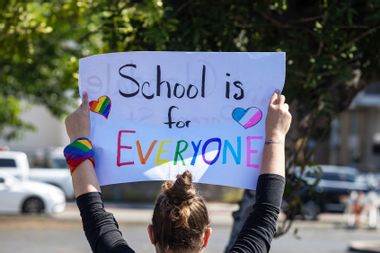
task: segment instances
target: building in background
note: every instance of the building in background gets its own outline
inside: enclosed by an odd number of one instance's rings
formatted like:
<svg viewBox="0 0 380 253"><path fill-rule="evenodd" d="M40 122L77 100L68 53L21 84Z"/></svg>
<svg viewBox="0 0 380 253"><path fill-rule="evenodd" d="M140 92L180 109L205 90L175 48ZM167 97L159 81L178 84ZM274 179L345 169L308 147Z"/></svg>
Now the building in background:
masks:
<svg viewBox="0 0 380 253"><path fill-rule="evenodd" d="M14 151L21 151L27 153L27 154L32 165L43 166L46 160L46 154L53 149L67 145L70 141L66 135L64 123L63 119L58 119L51 114L46 107L39 105L30 105L22 114L22 120L33 125L36 129L33 131L26 131L22 134L20 139L10 141L0 140L0 146L4 146Z"/></svg>
<svg viewBox="0 0 380 253"><path fill-rule="evenodd" d="M332 123L329 144L329 163L334 164L347 165L351 165L363 170L375 172L380 172L380 82L374 82L356 96L348 110L340 114Z"/></svg>

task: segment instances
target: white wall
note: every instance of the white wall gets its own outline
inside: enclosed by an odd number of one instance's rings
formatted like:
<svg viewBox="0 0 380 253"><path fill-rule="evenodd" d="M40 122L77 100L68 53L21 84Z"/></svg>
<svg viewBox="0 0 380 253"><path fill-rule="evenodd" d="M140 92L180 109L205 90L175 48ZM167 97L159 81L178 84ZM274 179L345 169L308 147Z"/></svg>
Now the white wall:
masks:
<svg viewBox="0 0 380 253"><path fill-rule="evenodd" d="M9 142L0 139L0 146L8 146L12 150L17 150L27 152L29 153L37 150L38 149L47 149L45 148L64 146L70 142L66 135L63 119L57 119L48 111L46 107L39 105L34 105L29 107L22 113L21 118L26 122L30 123L35 126L35 131L26 131L20 139Z"/></svg>

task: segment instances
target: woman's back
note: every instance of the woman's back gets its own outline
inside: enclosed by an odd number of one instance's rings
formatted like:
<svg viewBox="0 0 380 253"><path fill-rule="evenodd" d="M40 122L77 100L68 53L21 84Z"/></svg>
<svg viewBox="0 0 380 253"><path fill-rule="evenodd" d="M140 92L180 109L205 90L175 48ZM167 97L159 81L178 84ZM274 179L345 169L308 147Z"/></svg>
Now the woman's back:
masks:
<svg viewBox="0 0 380 253"><path fill-rule="evenodd" d="M285 136L289 128L291 119L284 96L275 93L271 99L266 120L266 137L261 172L257 184L256 202L237 239L230 252L239 253L246 252L269 252L270 244L276 229L276 223L278 216L285 183L285 159L284 144ZM88 99L86 93L80 108L66 119L67 131L72 142L65 150L65 154L72 173L74 189L81 215L86 236L93 252L102 253L125 253L134 252L123 238L118 225L112 214L105 211L98 182L94 170L94 152L90 141L87 137L90 130ZM206 247L211 234L210 224L206 206L202 197L196 192L191 180L191 174L187 171L177 177L176 182L164 182L162 193L158 196L152 220L152 224L148 226L149 237L157 252L163 253L174 252L200 252ZM86 150L74 150L79 144L75 142L86 142Z"/></svg>

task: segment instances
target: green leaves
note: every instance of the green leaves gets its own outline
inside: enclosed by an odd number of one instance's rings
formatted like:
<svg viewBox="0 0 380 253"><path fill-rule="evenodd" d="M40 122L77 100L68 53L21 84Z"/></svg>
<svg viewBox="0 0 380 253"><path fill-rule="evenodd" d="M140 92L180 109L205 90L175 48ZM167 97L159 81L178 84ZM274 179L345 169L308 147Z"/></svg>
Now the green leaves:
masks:
<svg viewBox="0 0 380 253"><path fill-rule="evenodd" d="M326 123L347 104L347 99L353 96L363 85L346 88L347 84L353 77L353 70L361 70L361 80L369 80L377 77L380 66L379 44L380 8L378 1L300 1L272 0L268 2L241 0L222 0L214 3L198 0L191 1L155 0L136 1L102 0L18 1L13 0L0 3L0 44L0 95L5 98L10 96L30 102L44 104L57 116L63 115L67 109L57 105L73 103L73 96L68 94L76 94L78 59L92 54L136 50L207 51L287 51L287 81L284 91L289 101L298 106L292 108L305 127L313 127L311 120L316 120L323 116ZM14 125L11 120L5 119L0 125ZM299 133L311 133L305 129Z"/></svg>

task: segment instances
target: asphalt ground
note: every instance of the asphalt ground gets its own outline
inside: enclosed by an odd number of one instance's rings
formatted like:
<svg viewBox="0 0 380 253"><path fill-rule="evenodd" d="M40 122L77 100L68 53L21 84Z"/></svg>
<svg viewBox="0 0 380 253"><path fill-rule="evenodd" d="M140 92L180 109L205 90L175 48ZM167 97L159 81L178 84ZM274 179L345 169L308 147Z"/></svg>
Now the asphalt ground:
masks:
<svg viewBox="0 0 380 253"><path fill-rule="evenodd" d="M80 253L91 252L82 230L79 214L75 205L70 203L65 212L55 216L34 216L0 215L0 253L16 252L21 253L38 253L42 252L59 253ZM299 253L303 252L312 253L346 253L352 241L369 240L376 242L380 242L380 231L370 230L363 228L354 230L345 228L343 215L326 214L321 216L318 222L296 221L289 233L273 241L271 252L278 253L283 252ZM106 204L107 210L113 212L119 223L124 236L136 252L154 252L153 246L149 242L147 235L146 228L149 223L152 212L150 206L138 206ZM228 241L232 221L231 212L236 209L237 205L209 204L210 215L213 229L213 233L208 248L203 252L210 253L221 253ZM294 230L298 231L295 236Z"/></svg>

